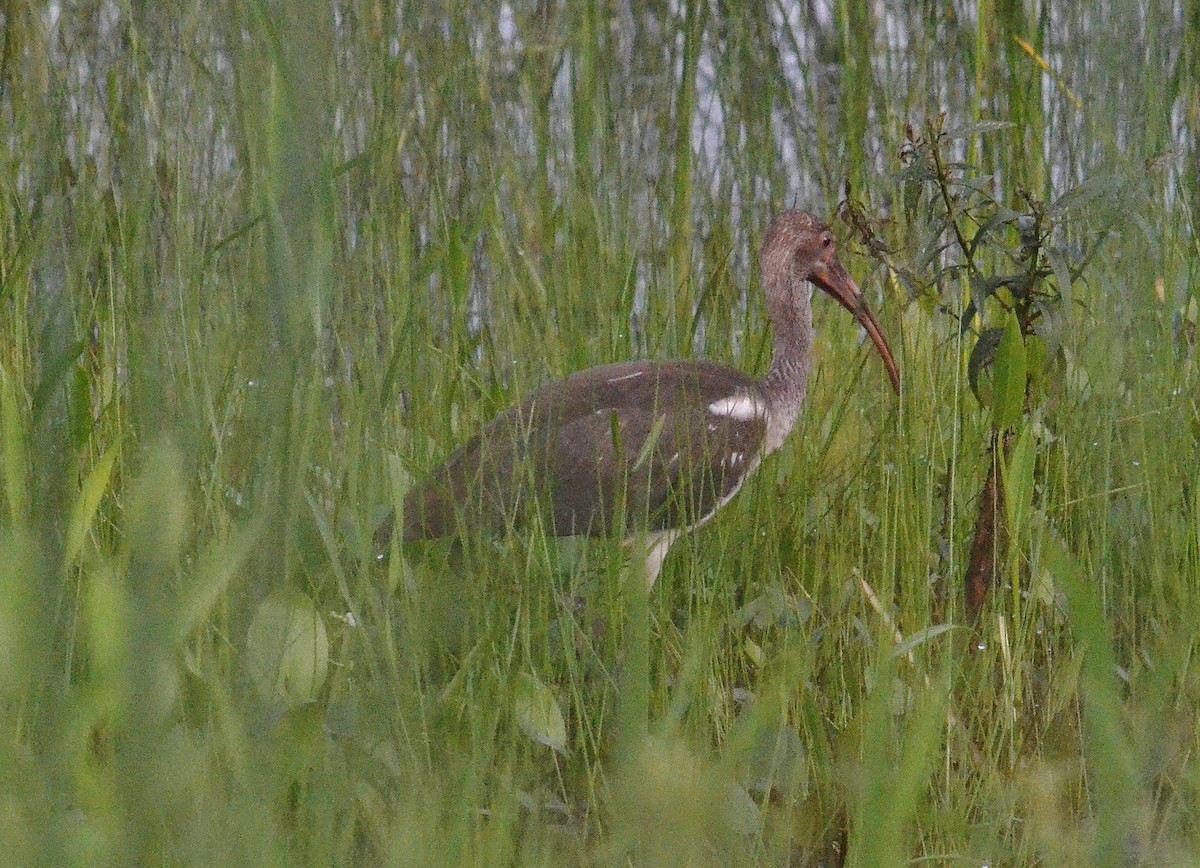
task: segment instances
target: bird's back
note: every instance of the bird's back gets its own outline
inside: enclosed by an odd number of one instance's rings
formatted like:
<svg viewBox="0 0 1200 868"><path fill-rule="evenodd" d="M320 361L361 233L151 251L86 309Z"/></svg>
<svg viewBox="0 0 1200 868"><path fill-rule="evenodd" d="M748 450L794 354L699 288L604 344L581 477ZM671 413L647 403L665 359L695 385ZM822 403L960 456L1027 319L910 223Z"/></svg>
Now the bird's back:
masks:
<svg viewBox="0 0 1200 868"><path fill-rule="evenodd" d="M548 385L493 421L406 495L402 536L406 542L452 535L462 528L504 533L540 512L554 535L626 535L640 526L648 531L690 527L711 514L734 491L759 454L765 431L765 415L745 410L764 407L753 379L733 369L703 361L622 363L591 369ZM728 403L744 395L742 406Z"/></svg>

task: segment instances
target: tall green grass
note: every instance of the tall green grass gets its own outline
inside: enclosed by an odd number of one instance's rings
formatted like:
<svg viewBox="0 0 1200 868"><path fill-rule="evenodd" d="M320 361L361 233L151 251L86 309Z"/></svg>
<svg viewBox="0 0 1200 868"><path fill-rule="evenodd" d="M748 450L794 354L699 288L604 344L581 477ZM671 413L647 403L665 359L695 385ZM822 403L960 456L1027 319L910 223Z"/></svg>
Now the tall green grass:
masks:
<svg viewBox="0 0 1200 868"><path fill-rule="evenodd" d="M744 9L697 1L681 4L236 4L3 6L0 104L0 847L12 863L398 863L1033 864L1188 863L1200 854L1195 651L1200 553L1200 411L1196 354L1200 14L1164 0L1103 10L1008 2ZM819 358L800 430L716 521L677 544L649 600L631 591L619 548L526 535L375 563L370 533L410 484L507 404L551 377L620 358L704 355L761 373L770 352L754 261L769 215L793 203L831 216L845 186L876 213L903 216L898 158L906 126L945 111L952 126L997 119L1012 125L962 144L999 199L1054 198L1087 177L1115 175L1114 194L1090 203L1060 241L1106 232L1104 251L1071 288L1053 396L1038 419L1026 519L1005 554L1011 584L996 588L977 627L966 626L960 591L990 425L967 387L964 337L935 302L911 300L846 239L844 258L865 288L900 356L905 390L896 400L845 313L818 297ZM968 288L948 281L937 302L955 313Z"/></svg>

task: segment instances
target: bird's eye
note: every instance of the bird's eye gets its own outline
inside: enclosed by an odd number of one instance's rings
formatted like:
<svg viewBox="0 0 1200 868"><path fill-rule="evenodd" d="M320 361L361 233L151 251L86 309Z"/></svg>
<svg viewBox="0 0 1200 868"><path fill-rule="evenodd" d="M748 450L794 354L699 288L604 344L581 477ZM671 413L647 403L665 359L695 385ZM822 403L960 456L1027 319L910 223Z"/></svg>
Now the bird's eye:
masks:
<svg viewBox="0 0 1200 868"><path fill-rule="evenodd" d="M822 237L822 247L827 248L831 247L833 242L830 236L827 235Z"/></svg>

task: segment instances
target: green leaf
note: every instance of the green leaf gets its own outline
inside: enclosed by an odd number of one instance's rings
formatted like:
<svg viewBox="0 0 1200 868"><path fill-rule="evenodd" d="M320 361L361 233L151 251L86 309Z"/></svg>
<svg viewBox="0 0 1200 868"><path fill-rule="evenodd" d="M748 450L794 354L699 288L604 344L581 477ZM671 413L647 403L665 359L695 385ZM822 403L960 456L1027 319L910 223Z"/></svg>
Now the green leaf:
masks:
<svg viewBox="0 0 1200 868"><path fill-rule="evenodd" d="M759 831L762 825L762 818L760 808L743 787L731 783L728 787L721 805L721 818L729 831L739 835L752 835Z"/></svg>
<svg viewBox="0 0 1200 868"><path fill-rule="evenodd" d="M1044 303L1039 305L1040 315L1034 326L1034 333L1040 337L1044 343L1048 354L1055 355L1059 353L1061 347L1064 324L1064 306L1059 303Z"/></svg>
<svg viewBox="0 0 1200 868"><path fill-rule="evenodd" d="M954 624L943 623L925 628L913 634L892 649L892 657L902 657L917 647L954 628Z"/></svg>
<svg viewBox="0 0 1200 868"><path fill-rule="evenodd" d="M521 673L518 678L514 703L514 713L521 730L535 742L547 746L560 753L565 753L567 738L565 720L552 691L536 677L527 673Z"/></svg>
<svg viewBox="0 0 1200 868"><path fill-rule="evenodd" d="M112 444L91 470L85 479L72 511L70 522L68 526L63 561L64 568L68 569L75 563L81 552L88 531L91 526L104 494L108 489L113 467L120 450L118 442Z"/></svg>
<svg viewBox="0 0 1200 868"><path fill-rule="evenodd" d="M313 700L324 683L329 663L328 637L323 620L309 599L297 591L284 590L275 592L260 604L249 628L247 639L247 660L250 673L258 689L267 697L280 698L293 705Z"/></svg>
<svg viewBox="0 0 1200 868"><path fill-rule="evenodd" d="M1064 215L1100 198L1115 200L1117 196L1127 185L1126 179L1117 173L1093 176L1066 192L1046 209L1046 215L1061 219Z"/></svg>
<svg viewBox="0 0 1200 868"><path fill-rule="evenodd" d="M1029 405L1032 410L1039 407L1046 394L1047 380L1048 353L1046 340L1039 335L1029 335L1025 341L1028 383Z"/></svg>
<svg viewBox="0 0 1200 868"><path fill-rule="evenodd" d="M968 364L968 380L971 391L983 406L991 405L991 392L986 388L987 383L981 379L981 374L993 365L1003 330L996 328L990 328L982 331L974 346Z"/></svg>
<svg viewBox="0 0 1200 868"><path fill-rule="evenodd" d="M1051 246L1046 251L1046 256L1056 281L1059 294L1060 304L1063 308L1069 309L1072 303L1072 285L1071 272L1066 255L1062 249Z"/></svg>
<svg viewBox="0 0 1200 868"><path fill-rule="evenodd" d="M993 423L996 430L1003 431L1015 425L1023 411L1027 372L1025 346L1015 314L1010 314L997 348L994 368L992 406L993 412Z"/></svg>
<svg viewBox="0 0 1200 868"><path fill-rule="evenodd" d="M46 360L45 370L35 391L30 411L31 427L36 428L40 423L53 398L56 389L62 386L73 366L81 356L86 346L83 341L76 341L61 353Z"/></svg>
<svg viewBox="0 0 1200 868"><path fill-rule="evenodd" d="M1013 128L1015 124L1009 121L993 120L985 120L943 130L941 135L945 139L950 140L967 138Z"/></svg>
<svg viewBox="0 0 1200 868"><path fill-rule="evenodd" d="M175 639L182 641L202 624L260 539L265 521L259 520L249 525L237 529L226 539L215 540L207 544L198 558L192 581L187 584L176 606L172 619Z"/></svg>
<svg viewBox="0 0 1200 868"><path fill-rule="evenodd" d="M1034 470L1036 454L1034 439L1029 425L1024 425L1014 443L1007 458L1002 465L1005 499L1006 517L1013 539L1027 523L1031 510L1034 480Z"/></svg>

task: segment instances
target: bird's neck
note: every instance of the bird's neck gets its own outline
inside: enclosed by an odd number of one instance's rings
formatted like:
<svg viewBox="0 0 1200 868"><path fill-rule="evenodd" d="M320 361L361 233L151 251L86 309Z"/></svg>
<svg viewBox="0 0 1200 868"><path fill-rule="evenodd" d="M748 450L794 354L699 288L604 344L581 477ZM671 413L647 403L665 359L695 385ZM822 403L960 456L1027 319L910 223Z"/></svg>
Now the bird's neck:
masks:
<svg viewBox="0 0 1200 868"><path fill-rule="evenodd" d="M774 351L770 368L759 385L768 404L772 430L768 438L768 452L778 447L795 424L804 401L810 364L813 333L810 291L805 279L792 273L779 278L780 285L768 287L769 310L774 334Z"/></svg>

